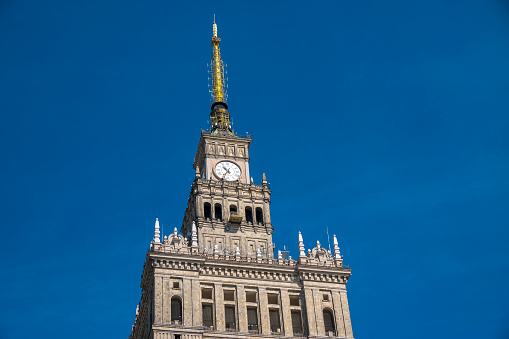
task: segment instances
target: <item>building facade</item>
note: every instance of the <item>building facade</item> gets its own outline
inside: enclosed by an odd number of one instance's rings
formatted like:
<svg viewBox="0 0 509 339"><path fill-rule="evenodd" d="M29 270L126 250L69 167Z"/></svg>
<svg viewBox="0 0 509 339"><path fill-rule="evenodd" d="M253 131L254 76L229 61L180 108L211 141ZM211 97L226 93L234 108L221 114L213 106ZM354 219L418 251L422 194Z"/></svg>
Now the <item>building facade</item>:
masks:
<svg viewBox="0 0 509 339"><path fill-rule="evenodd" d="M249 149L251 137L238 137L231 128L230 115L226 101L224 69L220 53L216 23L213 26L211 74L212 78L212 103L210 117L211 125L209 131L202 131L194 162L195 176L180 232L175 228L171 235L161 237L158 220L156 219L153 239L145 261L141 284L142 293L130 339L162 339L307 337L312 338L326 337L353 338L346 288L352 270L344 266L337 239L334 234L332 252L324 249L318 241L315 247L306 251L302 235L298 233L299 257L295 260L279 250L274 257L273 230L270 214L271 190L263 173L261 185L254 184L249 171Z"/></svg>

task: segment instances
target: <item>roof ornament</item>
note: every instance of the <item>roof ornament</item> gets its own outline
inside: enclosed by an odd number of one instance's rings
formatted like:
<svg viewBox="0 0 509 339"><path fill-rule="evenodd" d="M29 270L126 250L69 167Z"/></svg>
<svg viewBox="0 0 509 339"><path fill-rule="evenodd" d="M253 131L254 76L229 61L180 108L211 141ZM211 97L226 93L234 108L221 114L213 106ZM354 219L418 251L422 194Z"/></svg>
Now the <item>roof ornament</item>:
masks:
<svg viewBox="0 0 509 339"><path fill-rule="evenodd" d="M264 173L262 173L262 185L267 185L267 183L266 174Z"/></svg>
<svg viewBox="0 0 509 339"><path fill-rule="evenodd" d="M195 221L193 221L192 224L191 245L193 247L198 247L198 242L197 231Z"/></svg>
<svg viewBox="0 0 509 339"><path fill-rule="evenodd" d="M160 235L159 222L157 217L155 223L154 237L152 241L153 244L160 244Z"/></svg>
<svg viewBox="0 0 509 339"><path fill-rule="evenodd" d="M299 257L306 257L305 248L303 241L303 238L301 233L299 230L299 239L298 237L299 243L298 247L299 251Z"/></svg>
<svg viewBox="0 0 509 339"><path fill-rule="evenodd" d="M333 242L334 258L337 259L341 259L342 257L340 253L340 249L338 243L338 241L335 234L333 236Z"/></svg>

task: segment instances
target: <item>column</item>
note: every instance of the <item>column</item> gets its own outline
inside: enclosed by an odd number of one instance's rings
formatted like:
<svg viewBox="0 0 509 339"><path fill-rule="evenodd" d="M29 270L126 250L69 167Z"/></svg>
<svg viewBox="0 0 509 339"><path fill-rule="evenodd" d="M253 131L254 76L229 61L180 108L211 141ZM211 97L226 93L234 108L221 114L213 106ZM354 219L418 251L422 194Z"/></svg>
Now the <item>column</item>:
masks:
<svg viewBox="0 0 509 339"><path fill-rule="evenodd" d="M216 329L221 331L225 331L224 314L223 289L221 284L215 283L214 286L214 299L215 317Z"/></svg>
<svg viewBox="0 0 509 339"><path fill-rule="evenodd" d="M162 322L162 305L163 297L162 290L163 284L162 277L156 276L154 278L154 288L153 292L154 296L154 323L157 324L161 324Z"/></svg>
<svg viewBox="0 0 509 339"><path fill-rule="evenodd" d="M286 289L281 289L281 295L280 293L281 301L281 306L283 322L283 328L284 332L283 332L285 336L293 336L293 330L292 323L290 306L288 290Z"/></svg>
<svg viewBox="0 0 509 339"><path fill-rule="evenodd" d="M192 326L193 321L192 316L193 301L192 297L191 282L191 281L188 277L187 279L183 279L182 287L183 297L183 306L182 304L183 310L183 325L188 326Z"/></svg>
<svg viewBox="0 0 509 339"><path fill-rule="evenodd" d="M308 288L304 288L306 315L307 323L309 336L316 336L317 334L316 319L316 315L314 301L312 291Z"/></svg>
<svg viewBox="0 0 509 339"><path fill-rule="evenodd" d="M246 296L245 292L244 285L238 285L237 288L237 297L236 295L237 305L238 323L239 329L238 327L239 332L248 332L247 314L246 301Z"/></svg>
<svg viewBox="0 0 509 339"><path fill-rule="evenodd" d="M351 322L349 309L346 290L340 292L342 309L343 311L343 315L345 327L345 335L348 337L353 337L353 334Z"/></svg>
<svg viewBox="0 0 509 339"><path fill-rule="evenodd" d="M191 279L192 301L193 299L192 308L192 325L195 326L202 326L203 324L202 318L201 297L201 288L200 284L199 279Z"/></svg>
<svg viewBox="0 0 509 339"><path fill-rule="evenodd" d="M169 278L164 278L163 280L162 307L162 324L169 324L170 322L171 297L170 282Z"/></svg>
<svg viewBox="0 0 509 339"><path fill-rule="evenodd" d="M340 293L336 291L332 291L332 299L334 310L334 315L336 326L337 336L342 337L342 336L346 336L345 327L342 308L341 304L341 300Z"/></svg>
<svg viewBox="0 0 509 339"><path fill-rule="evenodd" d="M320 335L324 335L325 333L325 329L324 325L323 316L322 297L323 298L322 294L319 289L314 288L316 289L313 289L313 293L315 305L316 322L317 334Z"/></svg>
<svg viewBox="0 0 509 339"><path fill-rule="evenodd" d="M268 305L267 292L265 288L264 287L260 287L258 291L259 293L259 307L260 317L261 333L264 334L271 334L270 327L269 314Z"/></svg>

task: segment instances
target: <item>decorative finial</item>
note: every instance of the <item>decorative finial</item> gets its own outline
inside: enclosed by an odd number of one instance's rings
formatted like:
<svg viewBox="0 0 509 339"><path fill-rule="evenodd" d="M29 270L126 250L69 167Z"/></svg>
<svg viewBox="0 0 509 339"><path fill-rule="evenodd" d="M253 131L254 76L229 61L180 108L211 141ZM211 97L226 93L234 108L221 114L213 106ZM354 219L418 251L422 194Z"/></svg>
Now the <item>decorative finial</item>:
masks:
<svg viewBox="0 0 509 339"><path fill-rule="evenodd" d="M231 126L230 119L230 115L228 111L226 87L225 66L222 60L219 46L220 44L220 39L217 35L217 26L214 19L213 27L212 48L211 77L212 81L211 85L212 103L212 111L210 115L211 126L210 127L210 133L214 135L234 135Z"/></svg>
<svg viewBox="0 0 509 339"><path fill-rule="evenodd" d="M191 245L193 247L198 247L198 242L197 231L195 221L193 221L192 224Z"/></svg>
<svg viewBox="0 0 509 339"><path fill-rule="evenodd" d="M177 237L178 236L178 232L177 227L174 228L173 237Z"/></svg>
<svg viewBox="0 0 509 339"><path fill-rule="evenodd" d="M152 242L155 243L159 244L160 242L160 236L159 223L158 218L156 218L155 225L154 237Z"/></svg>
<svg viewBox="0 0 509 339"><path fill-rule="evenodd" d="M317 244L316 246L319 250L321 247L321 245L319 241L317 241Z"/></svg>
<svg viewBox="0 0 509 339"><path fill-rule="evenodd" d="M303 238L301 233L299 230L299 243L298 247L299 251L299 257L306 257L305 248L303 241Z"/></svg>
<svg viewBox="0 0 509 339"><path fill-rule="evenodd" d="M340 249L338 243L338 241L335 234L333 236L333 244L334 258L339 259L343 258L342 257L340 253Z"/></svg>
<svg viewBox="0 0 509 339"><path fill-rule="evenodd" d="M256 254L257 258L261 258L262 256L261 250L259 249L257 249Z"/></svg>
<svg viewBox="0 0 509 339"><path fill-rule="evenodd" d="M219 254L219 250L217 244L215 244L214 247L214 254Z"/></svg>
<svg viewBox="0 0 509 339"><path fill-rule="evenodd" d="M279 250L278 249L277 259L283 259L282 252Z"/></svg>
<svg viewBox="0 0 509 339"><path fill-rule="evenodd" d="M196 166L195 179L199 179L200 177L200 170L199 166Z"/></svg>
<svg viewBox="0 0 509 339"><path fill-rule="evenodd" d="M267 185L267 183L266 174L264 173L262 173L262 185Z"/></svg>
<svg viewBox="0 0 509 339"><path fill-rule="evenodd" d="M236 257L240 257L240 251L239 247L236 247L235 251L235 255Z"/></svg>

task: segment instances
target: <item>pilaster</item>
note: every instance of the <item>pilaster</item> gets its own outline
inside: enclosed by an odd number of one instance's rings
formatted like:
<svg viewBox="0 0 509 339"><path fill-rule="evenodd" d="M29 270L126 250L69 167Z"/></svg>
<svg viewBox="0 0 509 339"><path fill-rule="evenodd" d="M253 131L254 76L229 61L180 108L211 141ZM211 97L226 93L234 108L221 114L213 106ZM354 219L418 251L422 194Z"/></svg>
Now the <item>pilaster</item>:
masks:
<svg viewBox="0 0 509 339"><path fill-rule="evenodd" d="M266 288L260 286L259 291L259 306L260 316L261 328L262 334L271 334L270 327L269 315L268 304L267 293Z"/></svg>
<svg viewBox="0 0 509 339"><path fill-rule="evenodd" d="M341 302L341 297L339 292L333 290L332 295L332 301L333 303L335 320L337 336L346 336L345 325L343 316L343 312Z"/></svg>
<svg viewBox="0 0 509 339"><path fill-rule="evenodd" d="M316 319L316 315L313 295L312 291L308 288L304 288L305 302L306 312L307 324L308 328L309 336L316 336L317 334Z"/></svg>
<svg viewBox="0 0 509 339"><path fill-rule="evenodd" d="M215 313L216 329L220 331L224 331L225 329L224 311L223 292L222 284L216 283L214 285L214 301Z"/></svg>
<svg viewBox="0 0 509 339"><path fill-rule="evenodd" d="M340 292L342 309L343 311L343 315L345 327L345 335L348 337L353 337L353 334L351 322L349 309L346 290Z"/></svg>
<svg viewBox="0 0 509 339"><path fill-rule="evenodd" d="M170 316L171 302L171 297L170 282L169 278L163 278L163 285L162 312L162 324L169 324L171 320Z"/></svg>
<svg viewBox="0 0 509 339"><path fill-rule="evenodd" d="M316 288L312 290L314 299L315 308L316 322L316 326L317 334L320 335L325 335L325 330L323 316L322 298L322 294L319 289Z"/></svg>
<svg viewBox="0 0 509 339"><path fill-rule="evenodd" d="M286 289L282 289L280 290L281 294L281 306L283 322L283 329L285 336L293 336L293 331L290 306L288 290Z"/></svg>
<svg viewBox="0 0 509 339"><path fill-rule="evenodd" d="M202 326L203 324L202 320L201 297L201 290L200 283L199 279L191 279L192 301L192 325L195 326Z"/></svg>
<svg viewBox="0 0 509 339"><path fill-rule="evenodd" d="M192 326L193 321L192 312L193 303L192 294L192 290L191 281L189 278L185 278L182 283L183 301L183 325L188 326Z"/></svg>
<svg viewBox="0 0 509 339"><path fill-rule="evenodd" d="M247 314L246 301L246 295L244 287L244 285L237 285L237 311L238 315L239 331L242 332L248 332Z"/></svg>
<svg viewBox="0 0 509 339"><path fill-rule="evenodd" d="M154 298L154 323L157 324L161 324L162 322L162 309L163 293L162 289L163 285L163 278L157 275L154 279L154 290L153 294Z"/></svg>

